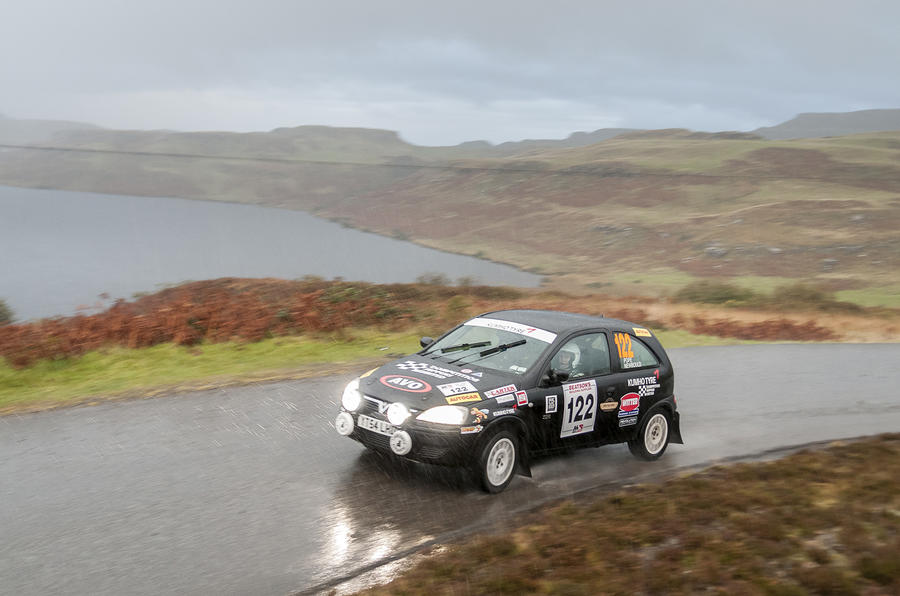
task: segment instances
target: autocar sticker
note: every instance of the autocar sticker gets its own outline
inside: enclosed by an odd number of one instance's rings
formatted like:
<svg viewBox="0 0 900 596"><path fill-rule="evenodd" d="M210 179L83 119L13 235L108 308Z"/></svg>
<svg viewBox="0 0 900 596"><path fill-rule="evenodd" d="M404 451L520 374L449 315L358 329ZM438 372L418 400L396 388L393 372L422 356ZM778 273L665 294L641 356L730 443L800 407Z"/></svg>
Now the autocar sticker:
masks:
<svg viewBox="0 0 900 596"><path fill-rule="evenodd" d="M467 381L463 381L448 384L438 385L437 388L443 395L447 396L473 392L477 391L476 387Z"/></svg>
<svg viewBox="0 0 900 596"><path fill-rule="evenodd" d="M642 337L652 337L650 331L644 328L636 327L632 327L635 336Z"/></svg>
<svg viewBox="0 0 900 596"><path fill-rule="evenodd" d="M478 326L483 327L507 331L536 339L545 343L551 344L557 338L556 334L542 329L508 321L482 317L478 317L468 321L466 325Z"/></svg>
<svg viewBox="0 0 900 596"><path fill-rule="evenodd" d="M446 402L449 404L454 404L477 401L481 401L482 399L481 394L477 393L470 393L448 396L445 397Z"/></svg>
<svg viewBox="0 0 900 596"><path fill-rule="evenodd" d="M622 418L630 416L634 416L639 413L640 397L638 393L631 392L623 396L620 401L620 407L618 417Z"/></svg>
<svg viewBox="0 0 900 596"><path fill-rule="evenodd" d="M560 431L560 437L568 437L593 431L598 404L597 399L596 381L592 380L569 383L563 385L563 398L562 419Z"/></svg>
<svg viewBox="0 0 900 596"><path fill-rule="evenodd" d="M385 375L378 380L384 385L391 388L403 391L415 393L427 393L433 389L430 384L420 379L403 375Z"/></svg>
<svg viewBox="0 0 900 596"><path fill-rule="evenodd" d="M515 384L510 384L505 386L489 390L483 392L487 398L493 398L507 393L511 393L516 392L517 388Z"/></svg>
<svg viewBox="0 0 900 596"><path fill-rule="evenodd" d="M545 413L548 414L555 413L557 410L557 395L547 395L545 403Z"/></svg>

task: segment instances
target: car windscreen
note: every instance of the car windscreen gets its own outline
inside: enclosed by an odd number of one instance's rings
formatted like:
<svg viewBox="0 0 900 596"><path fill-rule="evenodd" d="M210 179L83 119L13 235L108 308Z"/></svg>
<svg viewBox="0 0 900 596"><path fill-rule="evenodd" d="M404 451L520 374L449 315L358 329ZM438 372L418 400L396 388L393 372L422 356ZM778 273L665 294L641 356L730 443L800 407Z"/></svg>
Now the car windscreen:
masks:
<svg viewBox="0 0 900 596"><path fill-rule="evenodd" d="M449 364L466 365L475 365L488 369L518 374L523 374L529 370L549 347L549 343L511 331L470 324L464 324L425 349L421 355Z"/></svg>

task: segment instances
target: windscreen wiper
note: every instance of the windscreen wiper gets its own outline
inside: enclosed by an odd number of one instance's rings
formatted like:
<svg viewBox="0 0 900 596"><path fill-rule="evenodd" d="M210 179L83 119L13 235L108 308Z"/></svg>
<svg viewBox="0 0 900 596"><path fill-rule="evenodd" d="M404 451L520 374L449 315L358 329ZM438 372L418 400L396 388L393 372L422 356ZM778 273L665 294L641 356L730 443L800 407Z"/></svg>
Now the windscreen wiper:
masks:
<svg viewBox="0 0 900 596"><path fill-rule="evenodd" d="M479 342L459 344L443 348L435 348L421 355L426 356L439 352L441 354L458 351L467 350L477 347L482 347L490 344L490 341L482 341L484 342Z"/></svg>
<svg viewBox="0 0 900 596"><path fill-rule="evenodd" d="M526 344L525 339L515 341L493 347L478 353L479 360L495 353L504 351L510 348ZM465 354L459 358L452 360L447 364L452 364L473 354Z"/></svg>
<svg viewBox="0 0 900 596"><path fill-rule="evenodd" d="M458 351L463 350L468 350L473 348L486 346L490 345L491 341L484 341L480 342L468 343L460 344L440 349L441 353L444 354L450 352Z"/></svg>

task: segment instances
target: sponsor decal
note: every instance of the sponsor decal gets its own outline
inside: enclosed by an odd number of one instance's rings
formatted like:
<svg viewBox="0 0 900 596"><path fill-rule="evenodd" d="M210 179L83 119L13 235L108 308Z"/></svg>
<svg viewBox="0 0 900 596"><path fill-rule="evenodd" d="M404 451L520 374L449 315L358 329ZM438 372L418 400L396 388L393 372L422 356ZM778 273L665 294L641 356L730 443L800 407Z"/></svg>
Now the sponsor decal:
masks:
<svg viewBox="0 0 900 596"><path fill-rule="evenodd" d="M624 369L639 368L643 366L642 361L635 361L630 358L623 360L622 364L622 368Z"/></svg>
<svg viewBox="0 0 900 596"><path fill-rule="evenodd" d="M532 338L550 344L556 339L556 334L545 330L517 323L490 318L478 317L467 322L466 325L476 326L489 328L506 331Z"/></svg>
<svg viewBox="0 0 900 596"><path fill-rule="evenodd" d="M474 407L470 409L470 414L476 419L475 422L479 424L483 422L487 418L488 410L481 410Z"/></svg>
<svg viewBox="0 0 900 596"><path fill-rule="evenodd" d="M632 417L623 418L619 420L618 425L621 428L636 425L637 421L637 416L630 416Z"/></svg>
<svg viewBox="0 0 900 596"><path fill-rule="evenodd" d="M542 419L545 420L549 420L553 417L552 416L551 414L544 414L543 416L542 414Z"/></svg>
<svg viewBox="0 0 900 596"><path fill-rule="evenodd" d="M465 379L473 382L477 382L482 374L472 375L466 374L462 372L442 367L429 363L419 362L412 360L409 360L393 365L400 370L413 371L419 374L443 380L456 377Z"/></svg>
<svg viewBox="0 0 900 596"><path fill-rule="evenodd" d="M382 384L388 387L408 392L419 393L425 393L431 391L432 388L430 384L420 379L413 377L409 377L402 375L385 375L379 379Z"/></svg>
<svg viewBox="0 0 900 596"><path fill-rule="evenodd" d="M508 415L515 414L517 410L515 409L517 408L506 408L508 409L497 410L493 412L493 416L496 417L504 415Z"/></svg>
<svg viewBox="0 0 900 596"><path fill-rule="evenodd" d="M529 404L527 393L526 391L517 391L515 394L517 406L523 406Z"/></svg>
<svg viewBox="0 0 900 596"><path fill-rule="evenodd" d="M628 379L627 383L629 387L638 387L638 393L641 397L650 396L654 396L656 389L660 387L658 380L658 369L657 369L654 376L642 377L638 378Z"/></svg>
<svg viewBox="0 0 900 596"><path fill-rule="evenodd" d="M512 393L496 397L496 403L498 404L507 403L511 402L515 400L515 396Z"/></svg>
<svg viewBox="0 0 900 596"><path fill-rule="evenodd" d="M612 400L608 400L600 404L600 409L605 412L612 411L617 409L619 404L617 401Z"/></svg>
<svg viewBox="0 0 900 596"><path fill-rule="evenodd" d="M545 413L549 414L557 412L557 395L546 396L546 404Z"/></svg>
<svg viewBox="0 0 900 596"><path fill-rule="evenodd" d="M481 401L482 397L477 393L468 393L464 394L444 397L448 404L455 404L476 401Z"/></svg>
<svg viewBox="0 0 900 596"><path fill-rule="evenodd" d="M632 392L625 395L620 400L621 404L618 416L620 418L637 415L639 411L640 397L637 393Z"/></svg>
<svg viewBox="0 0 900 596"><path fill-rule="evenodd" d="M528 370L526 369L528 368L517 365L512 365L508 368L514 372L523 373L524 373Z"/></svg>
<svg viewBox="0 0 900 596"><path fill-rule="evenodd" d="M467 368L464 368L459 371L462 373L466 373L466 374L474 372L472 370Z"/></svg>
<svg viewBox="0 0 900 596"><path fill-rule="evenodd" d="M474 392L478 390L470 382L466 381L438 385L437 388L442 394L446 396Z"/></svg>
<svg viewBox="0 0 900 596"><path fill-rule="evenodd" d="M475 426L466 426L460 427L460 434L473 434L481 432L483 428L480 424Z"/></svg>
<svg viewBox="0 0 900 596"><path fill-rule="evenodd" d="M517 388L515 384L510 384L505 386L483 392L486 397L489 398L497 397L504 394L516 392Z"/></svg>
<svg viewBox="0 0 900 596"><path fill-rule="evenodd" d="M636 327L632 327L635 336L640 337L652 337L650 331L644 328Z"/></svg>
<svg viewBox="0 0 900 596"><path fill-rule="evenodd" d="M596 384L594 380L563 384L563 398L562 419L560 433L560 437L572 436L593 431L596 417L597 403L597 395Z"/></svg>

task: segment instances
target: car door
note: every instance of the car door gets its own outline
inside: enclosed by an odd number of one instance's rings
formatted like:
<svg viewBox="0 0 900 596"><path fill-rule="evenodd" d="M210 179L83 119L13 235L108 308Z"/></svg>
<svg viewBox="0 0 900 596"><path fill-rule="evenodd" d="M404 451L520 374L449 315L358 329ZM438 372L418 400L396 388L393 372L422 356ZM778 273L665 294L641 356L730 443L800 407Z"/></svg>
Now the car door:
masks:
<svg viewBox="0 0 900 596"><path fill-rule="evenodd" d="M611 362L608 335L605 331L586 331L568 338L549 359L541 378L543 379L535 405L539 411L533 413L544 443L551 448L568 448L608 442L610 431L615 428L616 410L608 404L615 394L615 388L610 389ZM568 378L561 382L555 380L552 371L560 371L568 373ZM574 357L566 356L565 352L572 353Z"/></svg>

